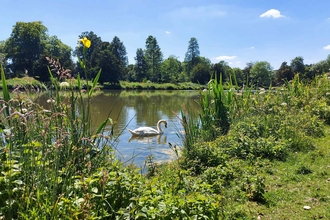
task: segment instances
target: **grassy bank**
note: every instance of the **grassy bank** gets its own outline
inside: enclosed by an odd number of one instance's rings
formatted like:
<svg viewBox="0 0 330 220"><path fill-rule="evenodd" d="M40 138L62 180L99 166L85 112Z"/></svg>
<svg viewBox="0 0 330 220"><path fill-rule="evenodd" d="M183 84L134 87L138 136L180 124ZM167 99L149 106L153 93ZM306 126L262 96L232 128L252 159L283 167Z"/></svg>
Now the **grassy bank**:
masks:
<svg viewBox="0 0 330 220"><path fill-rule="evenodd" d="M115 89L138 90L197 90L204 89L205 86L198 84L186 82L187 83L179 83L175 84L171 83L163 83L141 82L142 83L134 82L120 81L119 84L107 84L101 85L97 84L97 89ZM47 86L49 88L53 88L51 83L43 83L31 77L23 77L21 78L15 78L7 80L7 85L10 90L13 90L18 88L25 89L38 89L45 90ZM77 79L68 79L65 81L69 83L68 88L78 89L78 83ZM86 89L85 81L80 82L83 83L82 88ZM89 86L93 82L89 81ZM0 89L2 89L2 85L0 85ZM57 84L60 85L60 83Z"/></svg>
<svg viewBox="0 0 330 220"><path fill-rule="evenodd" d="M199 103L201 107L199 120L191 118L189 109L183 110L180 119L186 134L178 134L182 139L182 146L168 146L179 156L177 161L169 164L156 164L151 154L146 160L150 171L142 176L137 168L125 166L115 158L112 133L103 131L106 125L114 125L111 119L107 119L95 130L91 130L90 105L91 98L97 87L97 78L92 82L84 82L78 78L76 82L77 89L68 87L66 97L59 94L62 89L56 79L52 78L53 89L49 93L48 107L40 106L29 98L29 94L9 93L8 84L1 69L3 95L0 101L0 218L5 219L257 219L306 219L329 218L330 152L330 82L327 74L308 84L301 82L298 76L284 86L270 91L253 91L246 87L244 91L236 92L233 85L229 85L229 89L222 86L222 82L212 81L207 91L201 93ZM86 84L86 92L81 92Z"/></svg>

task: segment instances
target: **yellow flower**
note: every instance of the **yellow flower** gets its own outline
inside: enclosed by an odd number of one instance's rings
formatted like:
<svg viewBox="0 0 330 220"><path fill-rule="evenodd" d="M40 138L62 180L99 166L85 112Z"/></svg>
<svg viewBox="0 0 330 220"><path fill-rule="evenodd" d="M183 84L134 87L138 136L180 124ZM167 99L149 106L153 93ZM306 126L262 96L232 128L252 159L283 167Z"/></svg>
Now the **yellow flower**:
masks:
<svg viewBox="0 0 330 220"><path fill-rule="evenodd" d="M85 47L90 48L91 44L91 41L85 37L83 39L79 39L79 42L83 42L82 43Z"/></svg>

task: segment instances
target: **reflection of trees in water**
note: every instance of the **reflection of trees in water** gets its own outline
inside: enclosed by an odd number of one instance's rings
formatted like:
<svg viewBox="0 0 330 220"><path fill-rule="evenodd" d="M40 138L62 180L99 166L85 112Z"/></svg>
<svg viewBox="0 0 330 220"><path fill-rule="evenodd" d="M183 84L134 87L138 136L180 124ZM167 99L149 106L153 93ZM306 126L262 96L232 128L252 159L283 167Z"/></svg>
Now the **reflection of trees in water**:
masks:
<svg viewBox="0 0 330 220"><path fill-rule="evenodd" d="M173 118L174 113L179 113L183 109L188 106L192 109L196 109L198 106L193 99L193 97L186 95L190 92L186 91L171 91L169 94L166 90L162 92L152 93L145 93L130 99L129 106L134 108L136 112L136 120L138 124L145 124L149 126L156 125L158 120L165 116L169 118ZM197 98L197 96L194 97Z"/></svg>
<svg viewBox="0 0 330 220"><path fill-rule="evenodd" d="M118 122L122 130L135 115L136 124L156 127L157 121L164 117L173 118L175 113L178 113L185 108L193 110L199 109L199 105L194 100L198 99L198 92L194 91L164 91L159 90L153 91L131 91L109 90L92 97L91 106L91 110L93 127L97 128L105 119L109 117ZM38 102L46 108L50 105L47 101L49 95L45 94L38 98ZM193 113L197 118L197 111L194 111ZM67 92L66 96L70 96L70 92ZM136 114L128 114L132 112Z"/></svg>

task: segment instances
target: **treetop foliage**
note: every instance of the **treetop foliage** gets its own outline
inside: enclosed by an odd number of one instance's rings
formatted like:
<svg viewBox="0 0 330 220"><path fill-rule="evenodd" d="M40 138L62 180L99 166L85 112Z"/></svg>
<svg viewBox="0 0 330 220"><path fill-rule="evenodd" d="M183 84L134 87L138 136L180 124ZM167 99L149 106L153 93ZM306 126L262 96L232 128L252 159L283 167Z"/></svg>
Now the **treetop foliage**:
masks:
<svg viewBox="0 0 330 220"><path fill-rule="evenodd" d="M203 83L207 82L212 78L221 78L225 82L235 78L239 86L246 84L253 86L259 86L280 85L286 80L291 80L295 74L299 74L302 79L310 80L315 76L329 71L330 67L330 54L326 59L311 65L305 65L303 57L297 56L291 61L289 66L287 62L283 62L279 69L275 71L267 61L249 62L243 69L237 68L231 68L228 63L222 60L214 64L207 58L200 55L199 44L195 37L190 38L183 62L179 61L178 57L172 55L164 60L163 54L156 38L152 35L148 36L145 42L145 49L137 48L134 64L129 65L125 44L115 35L111 42L104 41L92 31L84 31L78 37L78 39L88 39L91 43L90 47L86 55L87 78L93 79L98 70L102 68L102 74L100 80L101 83L117 83L122 80L141 82L146 81L164 83L169 82L176 83L189 81ZM76 77L82 70L80 66L74 63L72 56L83 58L82 46L83 42L79 41L77 46L74 50L64 43L56 36L49 36L47 27L44 26L41 21L35 21L33 22L17 22L13 27L12 33L8 39L0 42L0 62L5 68L5 73L7 78L30 76L42 81L49 81L49 75L48 70L49 62L45 59L48 57L58 61L64 69L70 69L72 77Z"/></svg>

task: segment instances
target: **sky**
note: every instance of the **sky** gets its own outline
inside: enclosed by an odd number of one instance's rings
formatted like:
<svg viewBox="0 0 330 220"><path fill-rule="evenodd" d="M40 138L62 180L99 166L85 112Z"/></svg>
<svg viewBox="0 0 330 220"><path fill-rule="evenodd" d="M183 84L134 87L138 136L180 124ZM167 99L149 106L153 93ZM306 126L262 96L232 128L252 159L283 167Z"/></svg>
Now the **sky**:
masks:
<svg viewBox="0 0 330 220"><path fill-rule="evenodd" d="M210 59L213 64L223 60L233 67L245 68L247 62L268 61L275 70L285 61L289 63L297 56L304 57L304 64L312 64L326 59L330 52L330 0L96 0L92 1L84 0L0 0L1 6L0 33L0 40L5 40L10 37L14 25L19 21L25 22L40 21L47 27L49 36L56 35L61 41L74 49L77 44L78 36L84 31L92 31L104 41L111 42L115 35L122 41L126 49L130 65L135 63L136 50L140 48L145 49L145 41L150 34L156 38L165 59L172 55L183 61L188 48L188 42L193 36L198 40L200 55Z"/></svg>

